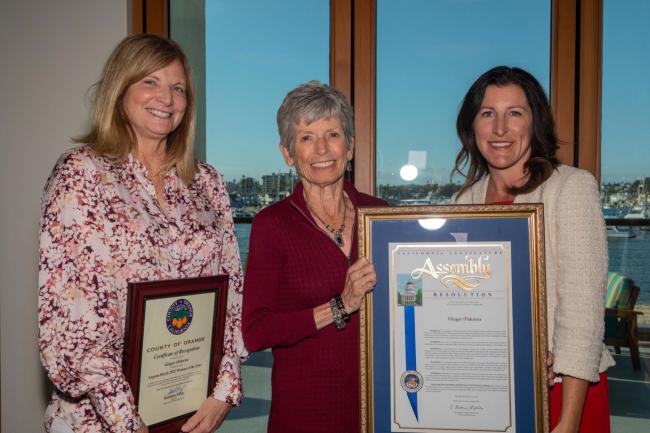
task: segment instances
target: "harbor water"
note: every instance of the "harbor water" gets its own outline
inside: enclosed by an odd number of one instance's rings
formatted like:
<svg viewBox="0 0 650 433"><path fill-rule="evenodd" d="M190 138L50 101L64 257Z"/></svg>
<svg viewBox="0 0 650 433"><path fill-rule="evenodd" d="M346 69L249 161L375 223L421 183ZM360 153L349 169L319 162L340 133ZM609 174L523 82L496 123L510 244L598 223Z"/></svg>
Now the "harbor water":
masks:
<svg viewBox="0 0 650 433"><path fill-rule="evenodd" d="M637 302L637 305L646 305L650 306L650 230L642 230L638 227L634 227L632 231L634 237L628 238L608 237L609 253L609 269L612 271L617 271L631 278L641 288Z"/></svg>
<svg viewBox="0 0 650 433"><path fill-rule="evenodd" d="M637 302L637 306L650 308L650 230L642 230L638 227L634 227L633 230L634 237L608 237L609 255L609 269L612 271L618 271L630 277L641 289ZM247 259L251 224L235 224L235 228L242 257L242 261L245 265ZM641 323L650 323L650 317L644 317L645 315L639 318Z"/></svg>

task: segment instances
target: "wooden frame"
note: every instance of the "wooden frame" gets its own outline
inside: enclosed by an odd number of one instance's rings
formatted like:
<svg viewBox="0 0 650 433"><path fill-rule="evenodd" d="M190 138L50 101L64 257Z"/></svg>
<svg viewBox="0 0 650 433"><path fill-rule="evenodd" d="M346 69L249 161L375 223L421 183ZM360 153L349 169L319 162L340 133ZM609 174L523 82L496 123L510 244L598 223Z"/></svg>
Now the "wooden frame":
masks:
<svg viewBox="0 0 650 433"><path fill-rule="evenodd" d="M606 345L614 346L616 355L621 353L620 346L629 347L633 370L640 370L641 366L639 348L639 336L637 322L637 317L643 312L633 311L640 291L640 289L636 284L632 283L632 287L627 304L616 308L605 308L606 331L604 341ZM616 335L607 335L608 319L616 322Z"/></svg>
<svg viewBox="0 0 650 433"><path fill-rule="evenodd" d="M216 383L222 356L227 301L228 275L129 283L126 315L123 369L130 386L140 414L152 433L176 433L211 392ZM183 321L177 321L176 316L183 317Z"/></svg>

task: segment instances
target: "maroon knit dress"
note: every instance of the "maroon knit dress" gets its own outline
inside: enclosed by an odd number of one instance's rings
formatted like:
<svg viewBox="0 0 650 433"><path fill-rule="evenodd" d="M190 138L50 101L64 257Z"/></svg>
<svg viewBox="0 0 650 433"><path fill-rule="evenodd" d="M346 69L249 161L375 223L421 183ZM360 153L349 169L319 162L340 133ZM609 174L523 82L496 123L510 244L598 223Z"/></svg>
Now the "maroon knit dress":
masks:
<svg viewBox="0 0 650 433"><path fill-rule="evenodd" d="M346 327L340 331L332 324L320 330L316 329L312 308L327 302L343 290L348 260L333 240L319 229L308 211L303 195L303 189L300 183L291 196L263 210L254 218L251 231L249 255L245 277L242 327L245 346L251 352L272 348L274 360L272 371L272 397L268 429L268 433L356 433L360 431L359 409L360 399L359 376L359 320L356 312ZM358 192L350 183L346 182L344 188L354 206L385 206L384 201ZM356 261L358 254L356 227L354 227L350 262Z"/></svg>

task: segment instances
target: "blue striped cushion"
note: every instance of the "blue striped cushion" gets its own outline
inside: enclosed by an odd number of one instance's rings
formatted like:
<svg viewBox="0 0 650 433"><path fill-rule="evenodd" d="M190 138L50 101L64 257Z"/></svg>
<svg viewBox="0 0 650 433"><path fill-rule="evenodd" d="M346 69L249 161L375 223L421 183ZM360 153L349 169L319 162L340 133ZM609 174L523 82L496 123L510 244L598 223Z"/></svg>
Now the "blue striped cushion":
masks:
<svg viewBox="0 0 650 433"><path fill-rule="evenodd" d="M632 280L618 272L609 272L607 291L605 299L605 308L621 308L626 306L628 302L633 286Z"/></svg>

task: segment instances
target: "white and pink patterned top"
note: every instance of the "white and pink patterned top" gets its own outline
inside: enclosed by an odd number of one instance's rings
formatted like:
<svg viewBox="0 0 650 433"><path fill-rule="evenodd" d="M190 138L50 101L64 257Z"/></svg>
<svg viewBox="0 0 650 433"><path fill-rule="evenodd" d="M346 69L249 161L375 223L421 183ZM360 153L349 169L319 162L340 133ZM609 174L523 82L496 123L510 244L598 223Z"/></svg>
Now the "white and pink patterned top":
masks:
<svg viewBox="0 0 650 433"><path fill-rule="evenodd" d="M123 335L128 282L213 275L227 273L230 277L223 359L213 397L237 406L242 398L240 363L247 355L241 336L242 271L227 192L222 177L209 165L202 163L191 185L186 187L171 169L165 178L166 213L162 211L155 197L154 185L147 179L145 166L132 157L122 162L114 162L93 152L89 147L84 146L66 152L57 163L44 191L41 213L39 277L39 345L42 362L55 388L46 415L46 431L55 417L61 418L76 432L130 432L138 429L142 422L135 407L131 391L122 372Z"/></svg>

